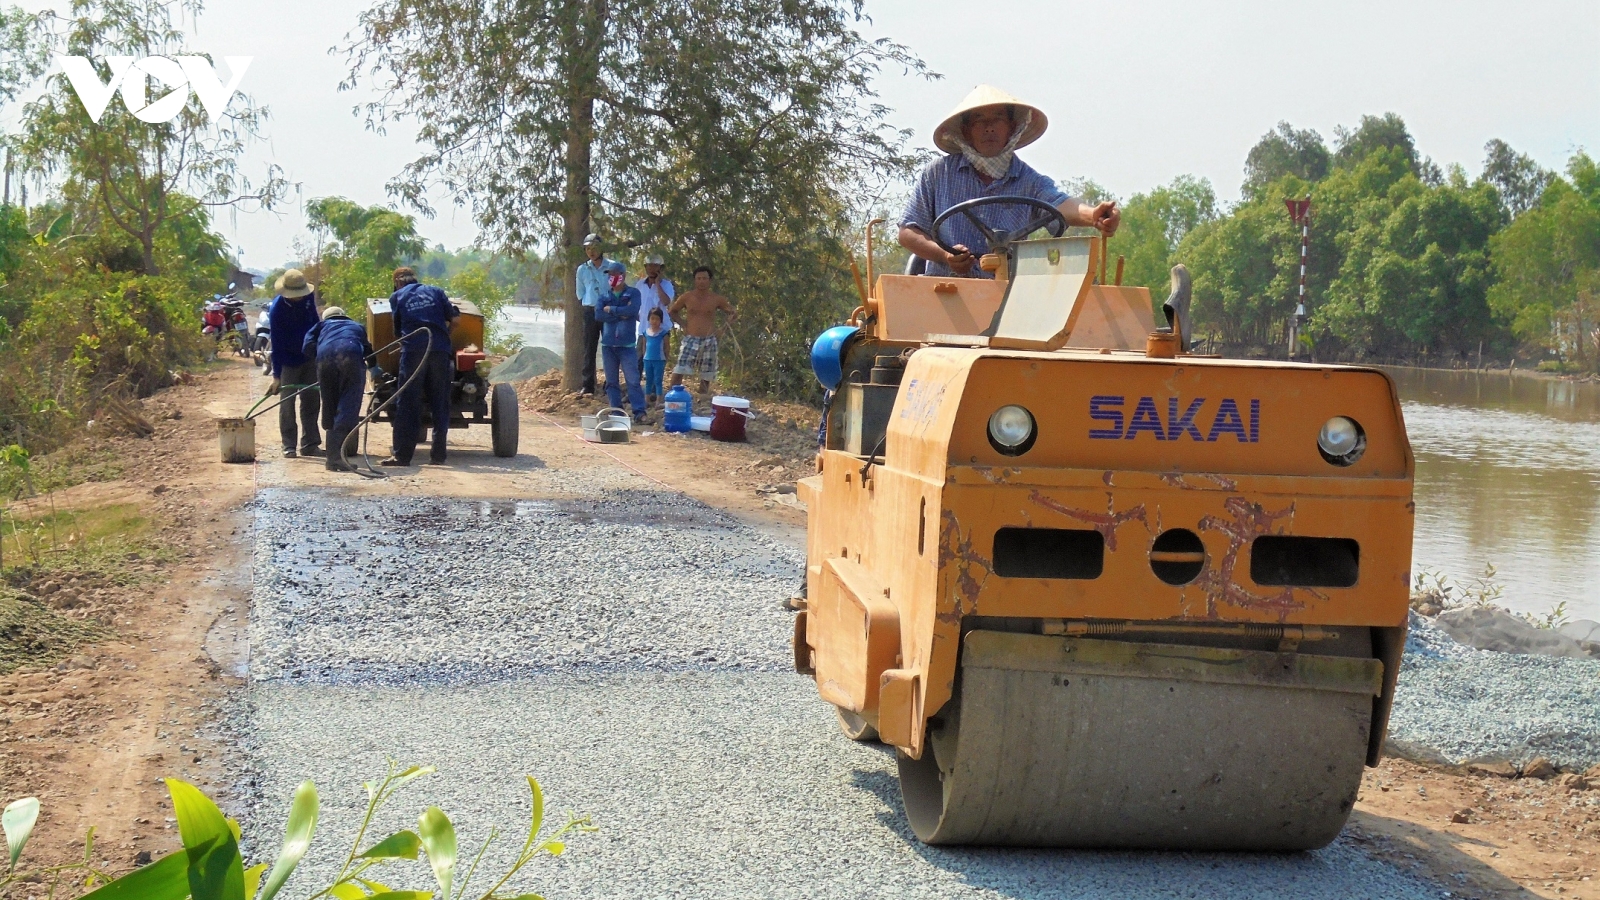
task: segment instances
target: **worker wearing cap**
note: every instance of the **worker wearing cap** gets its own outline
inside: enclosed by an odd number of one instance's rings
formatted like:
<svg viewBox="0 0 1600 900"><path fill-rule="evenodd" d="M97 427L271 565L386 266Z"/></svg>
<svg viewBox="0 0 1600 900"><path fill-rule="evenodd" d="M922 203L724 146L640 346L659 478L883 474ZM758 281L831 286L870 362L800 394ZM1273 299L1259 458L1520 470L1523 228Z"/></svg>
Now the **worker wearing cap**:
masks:
<svg viewBox="0 0 1600 900"><path fill-rule="evenodd" d="M668 310L676 296L675 284L663 275L664 261L660 255L652 254L645 260L645 275L635 282L634 287L642 295L638 317L639 333L637 352L642 363L646 350L645 333L651 310L660 309L663 324L669 335L662 343L664 358L670 358L670 334L674 325ZM654 402L655 397L647 396L647 402Z"/></svg>
<svg viewBox="0 0 1600 900"><path fill-rule="evenodd" d="M1042 201L1059 210L1069 225L1095 227L1108 236L1117 230L1121 212L1109 201L1091 205L1066 195L1050 177L1041 174L1015 156L1015 151L1038 140L1049 124L1043 111L989 85L980 85L934 130L933 143L947 155L929 164L922 172L900 219L899 244L926 262L927 275L993 277L976 266L977 257L989 250L984 234L964 216L956 215L939 226L942 238L958 252L945 251L934 239L932 224L939 214L962 202L985 196L1020 196ZM1040 214L1037 208L1017 204L991 206L972 212L992 228L1015 233Z"/></svg>
<svg viewBox="0 0 1600 900"><path fill-rule="evenodd" d="M622 385L625 379L627 386L627 397L635 422L648 425L636 345L641 300L639 290L626 286L626 268L621 262L612 261L604 268L608 279L607 292L600 298L596 316L602 327L600 343L604 361L608 402L613 407L622 407Z"/></svg>
<svg viewBox="0 0 1600 900"><path fill-rule="evenodd" d="M305 356L316 360L318 382L322 399L322 424L328 434L326 469L333 471L351 471L345 459L355 451L354 430L360 416L360 406L365 390L369 359L374 355L364 325L349 318L339 306L326 308L321 319L307 334L302 345Z"/></svg>
<svg viewBox="0 0 1600 900"><path fill-rule="evenodd" d="M601 326L596 317L596 309L601 297L610 290L606 268L614 262L604 257L599 236L591 233L584 240L584 249L588 260L578 266L576 273L576 292L582 308L584 345L581 392L586 395L593 395L596 387L596 358L600 341Z"/></svg>
<svg viewBox="0 0 1600 900"><path fill-rule="evenodd" d="M459 313L441 289L418 282L411 267L399 267L393 273L394 292L389 299L396 334L401 338L401 352L398 378L400 386L393 419L393 454L379 463L386 466L409 466L421 433L421 417L424 395L428 398L433 424L433 439L429 462L437 465L445 463L454 367L454 355L450 333L451 322Z"/></svg>
<svg viewBox="0 0 1600 900"><path fill-rule="evenodd" d="M268 309L268 321L273 338L270 353L272 378L266 393L275 396L286 383L297 393L279 404L280 435L285 458L323 456L318 425L321 403L318 389L305 387L316 383L317 375L315 360L305 355L302 349L304 337L319 320L315 289L299 269L288 269L275 283L276 296ZM296 400L299 413L298 423L296 416Z"/></svg>

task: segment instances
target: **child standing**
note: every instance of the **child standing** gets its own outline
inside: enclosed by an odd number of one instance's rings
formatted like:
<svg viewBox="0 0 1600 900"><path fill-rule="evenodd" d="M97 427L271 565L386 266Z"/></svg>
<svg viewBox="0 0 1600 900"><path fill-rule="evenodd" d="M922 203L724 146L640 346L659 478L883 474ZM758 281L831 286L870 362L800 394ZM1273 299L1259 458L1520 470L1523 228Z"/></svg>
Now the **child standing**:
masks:
<svg viewBox="0 0 1600 900"><path fill-rule="evenodd" d="M649 310L647 328L644 336L645 352L643 360L646 400L647 404L654 404L661 394L665 367L665 351L664 344L668 331L663 328L663 316L660 306Z"/></svg>

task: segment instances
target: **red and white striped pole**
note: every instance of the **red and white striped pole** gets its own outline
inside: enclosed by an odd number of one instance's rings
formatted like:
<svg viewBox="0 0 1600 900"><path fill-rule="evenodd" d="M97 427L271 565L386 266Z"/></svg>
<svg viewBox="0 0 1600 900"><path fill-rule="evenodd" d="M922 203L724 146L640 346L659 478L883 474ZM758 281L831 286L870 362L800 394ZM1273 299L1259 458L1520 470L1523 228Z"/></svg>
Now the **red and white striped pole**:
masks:
<svg viewBox="0 0 1600 900"><path fill-rule="evenodd" d="M1310 200L1309 196L1303 199L1285 199L1293 223L1301 225L1300 269L1299 290L1296 308L1290 319L1290 326L1288 330L1288 357L1292 360L1296 356L1298 341L1298 327L1307 313L1306 304L1306 280L1309 245L1309 224Z"/></svg>

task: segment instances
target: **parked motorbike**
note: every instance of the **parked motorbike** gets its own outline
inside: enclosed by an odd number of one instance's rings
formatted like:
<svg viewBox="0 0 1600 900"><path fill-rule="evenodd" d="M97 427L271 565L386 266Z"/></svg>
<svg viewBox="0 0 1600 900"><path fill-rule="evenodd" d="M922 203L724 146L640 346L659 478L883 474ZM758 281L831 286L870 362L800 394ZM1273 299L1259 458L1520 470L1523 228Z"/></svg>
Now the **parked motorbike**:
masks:
<svg viewBox="0 0 1600 900"><path fill-rule="evenodd" d="M223 351L224 344L232 352L242 356L250 356L251 339L248 321L244 313L244 301L232 295L218 294L202 306L202 332L217 341L219 356Z"/></svg>
<svg viewBox="0 0 1600 900"><path fill-rule="evenodd" d="M257 322L255 333L252 340L251 347L253 361L261 367L263 375L271 372L271 332L267 309L263 309L260 313Z"/></svg>

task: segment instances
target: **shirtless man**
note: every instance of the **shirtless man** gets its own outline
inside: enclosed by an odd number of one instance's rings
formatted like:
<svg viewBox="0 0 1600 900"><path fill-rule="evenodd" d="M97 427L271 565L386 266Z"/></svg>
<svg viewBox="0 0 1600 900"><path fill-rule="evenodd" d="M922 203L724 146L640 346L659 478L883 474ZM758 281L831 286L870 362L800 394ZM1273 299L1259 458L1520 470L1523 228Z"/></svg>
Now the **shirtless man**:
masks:
<svg viewBox="0 0 1600 900"><path fill-rule="evenodd" d="M699 394L708 394L717 369L718 341L716 335L716 314L719 309L725 313L730 324L737 318L737 313L727 299L711 291L713 272L709 266L701 266L693 271L694 288L678 296L667 310L674 321L683 327L685 334L680 343L679 357L673 371L672 387L682 385L684 376L698 374L700 378Z"/></svg>

